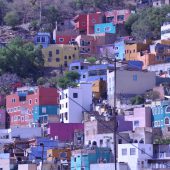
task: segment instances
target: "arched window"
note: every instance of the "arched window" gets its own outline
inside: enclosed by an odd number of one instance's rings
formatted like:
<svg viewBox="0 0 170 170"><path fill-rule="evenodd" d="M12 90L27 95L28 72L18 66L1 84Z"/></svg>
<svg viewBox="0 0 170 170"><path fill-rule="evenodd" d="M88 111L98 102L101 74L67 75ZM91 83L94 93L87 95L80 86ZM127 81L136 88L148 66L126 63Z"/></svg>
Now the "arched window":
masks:
<svg viewBox="0 0 170 170"><path fill-rule="evenodd" d="M169 118L165 118L165 123L166 125L169 124Z"/></svg>
<svg viewBox="0 0 170 170"><path fill-rule="evenodd" d="M170 113L170 106L167 106L166 109L166 113Z"/></svg>

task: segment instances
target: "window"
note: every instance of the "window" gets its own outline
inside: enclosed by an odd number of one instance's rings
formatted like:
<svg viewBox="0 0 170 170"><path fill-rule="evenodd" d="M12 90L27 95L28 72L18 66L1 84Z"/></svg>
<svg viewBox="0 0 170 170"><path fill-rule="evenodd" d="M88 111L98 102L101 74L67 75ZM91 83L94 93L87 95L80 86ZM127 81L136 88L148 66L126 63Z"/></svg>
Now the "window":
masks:
<svg viewBox="0 0 170 170"><path fill-rule="evenodd" d="M31 106L32 101L30 98L29 103Z"/></svg>
<svg viewBox="0 0 170 170"><path fill-rule="evenodd" d="M67 59L67 56L64 56L64 59Z"/></svg>
<svg viewBox="0 0 170 170"><path fill-rule="evenodd" d="M45 42L45 37L42 37L41 41L42 39L42 42Z"/></svg>
<svg viewBox="0 0 170 170"><path fill-rule="evenodd" d="M73 54L72 57L75 58L75 54Z"/></svg>
<svg viewBox="0 0 170 170"><path fill-rule="evenodd" d="M122 155L127 155L127 150L128 149L124 148L122 150Z"/></svg>
<svg viewBox="0 0 170 170"><path fill-rule="evenodd" d="M69 113L65 112L65 119L68 120L68 114Z"/></svg>
<svg viewBox="0 0 170 170"><path fill-rule="evenodd" d="M139 125L139 121L137 120L135 121L134 122L134 126L138 127Z"/></svg>
<svg viewBox="0 0 170 170"><path fill-rule="evenodd" d="M46 107L42 107L42 113L46 113Z"/></svg>
<svg viewBox="0 0 170 170"><path fill-rule="evenodd" d="M71 59L71 56L69 56L69 59Z"/></svg>
<svg viewBox="0 0 170 170"><path fill-rule="evenodd" d="M66 109L67 107L67 101L66 103Z"/></svg>
<svg viewBox="0 0 170 170"><path fill-rule="evenodd" d="M97 28L96 31L99 32L100 32L100 28Z"/></svg>
<svg viewBox="0 0 170 170"><path fill-rule="evenodd" d="M85 26L87 24L84 22L82 22L82 26Z"/></svg>
<svg viewBox="0 0 170 170"><path fill-rule="evenodd" d="M77 49L75 46L74 50L76 51Z"/></svg>
<svg viewBox="0 0 170 170"><path fill-rule="evenodd" d="M104 140L100 139L100 146L103 145L103 141Z"/></svg>
<svg viewBox="0 0 170 170"><path fill-rule="evenodd" d="M118 21L124 21L124 15L118 15L117 18Z"/></svg>
<svg viewBox="0 0 170 170"><path fill-rule="evenodd" d="M96 21L93 17L92 22L92 23L96 23Z"/></svg>
<svg viewBox="0 0 170 170"><path fill-rule="evenodd" d="M83 78L86 78L86 75L83 75Z"/></svg>
<svg viewBox="0 0 170 170"><path fill-rule="evenodd" d="M24 116L21 116L21 120L23 123L24 120Z"/></svg>
<svg viewBox="0 0 170 170"><path fill-rule="evenodd" d="M78 98L78 93L73 93L73 98Z"/></svg>
<svg viewBox="0 0 170 170"><path fill-rule="evenodd" d="M64 42L64 38L59 38L59 42Z"/></svg>
<svg viewBox="0 0 170 170"><path fill-rule="evenodd" d="M169 118L165 118L165 125L168 125L169 123Z"/></svg>
<svg viewBox="0 0 170 170"><path fill-rule="evenodd" d="M137 75L133 75L133 81L137 81Z"/></svg>
<svg viewBox="0 0 170 170"><path fill-rule="evenodd" d="M56 62L60 62L60 58L56 58Z"/></svg>
<svg viewBox="0 0 170 170"><path fill-rule="evenodd" d="M135 155L136 153L136 149L134 148L130 148L130 155Z"/></svg>
<svg viewBox="0 0 170 170"><path fill-rule="evenodd" d="M35 103L39 102L38 101L38 99L35 99Z"/></svg>
<svg viewBox="0 0 170 170"><path fill-rule="evenodd" d="M122 139L118 139L118 144L122 144Z"/></svg>
<svg viewBox="0 0 170 170"><path fill-rule="evenodd" d="M64 66L67 67L67 61L64 61Z"/></svg>
<svg viewBox="0 0 170 170"><path fill-rule="evenodd" d="M67 99L67 92L65 95Z"/></svg>
<svg viewBox="0 0 170 170"><path fill-rule="evenodd" d="M167 107L166 108L166 113L170 113L170 106L169 106Z"/></svg>
<svg viewBox="0 0 170 170"><path fill-rule="evenodd" d="M111 30L111 28L110 27L106 27L105 30L107 32Z"/></svg>
<svg viewBox="0 0 170 170"><path fill-rule="evenodd" d="M56 54L59 54L60 53L59 49L56 49Z"/></svg>
<svg viewBox="0 0 170 170"><path fill-rule="evenodd" d="M51 62L53 60L50 58L48 58L48 62Z"/></svg>
<svg viewBox="0 0 170 170"><path fill-rule="evenodd" d="M40 42L40 37L37 37L37 42Z"/></svg>
<svg viewBox="0 0 170 170"><path fill-rule="evenodd" d="M49 51L49 57L52 57L52 51Z"/></svg>
<svg viewBox="0 0 170 170"><path fill-rule="evenodd" d="M74 157L74 162L76 162L76 157Z"/></svg>

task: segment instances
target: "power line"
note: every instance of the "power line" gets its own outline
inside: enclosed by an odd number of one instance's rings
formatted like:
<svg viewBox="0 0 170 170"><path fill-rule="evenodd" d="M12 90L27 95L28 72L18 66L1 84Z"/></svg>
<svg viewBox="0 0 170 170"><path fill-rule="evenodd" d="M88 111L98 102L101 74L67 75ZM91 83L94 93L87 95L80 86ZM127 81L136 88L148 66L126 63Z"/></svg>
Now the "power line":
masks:
<svg viewBox="0 0 170 170"><path fill-rule="evenodd" d="M121 138L127 142L140 151L144 153L149 157L153 159L153 156L149 154L144 150L141 149L132 143L129 143L129 140L122 136L117 132L116 131L116 136L117 135ZM94 114L96 115L93 114L94 117L95 115L96 120L99 120L97 121L108 129L112 131L113 132L115 132L115 130L113 129L109 126L102 122L104 121L102 119L101 121L101 116ZM67 96L68 98L78 105L90 115L92 115L89 111L80 104L73 99L71 97ZM162 163L169 168L170 168L170 165L165 163ZM64 92L58 88L57 88L62 94L67 95L65 94L64 93ZM117 125L117 122L113 122L116 123ZM98 119L99 117L100 119ZM116 162L115 163L116 165Z"/></svg>

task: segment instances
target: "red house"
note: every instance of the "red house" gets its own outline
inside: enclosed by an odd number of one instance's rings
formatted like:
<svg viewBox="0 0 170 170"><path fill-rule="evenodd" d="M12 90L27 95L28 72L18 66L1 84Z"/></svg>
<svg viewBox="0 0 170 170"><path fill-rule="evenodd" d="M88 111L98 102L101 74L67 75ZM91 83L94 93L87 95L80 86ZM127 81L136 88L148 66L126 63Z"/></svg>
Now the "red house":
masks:
<svg viewBox="0 0 170 170"><path fill-rule="evenodd" d="M73 20L75 23L75 29L78 30L80 34L94 34L94 25L97 24L103 23L103 19L104 17L103 13L99 12L96 13L82 14L77 15Z"/></svg>
<svg viewBox="0 0 170 170"><path fill-rule="evenodd" d="M51 106L55 105L53 106L59 105L59 96L57 90L58 89L53 88L37 87L39 86L31 87L26 87L17 88L17 90L16 92L6 96L6 110L10 117L10 125L11 127L26 126L30 126L33 121L33 110L35 106L38 107L43 106L45 107L50 105Z"/></svg>
<svg viewBox="0 0 170 170"><path fill-rule="evenodd" d="M114 25L121 24L125 23L131 14L131 11L127 9L123 9L125 10L114 10L105 12L106 20L107 23L112 22Z"/></svg>
<svg viewBox="0 0 170 170"><path fill-rule="evenodd" d="M57 35L53 35L56 37L54 39L56 44L70 44L70 43L75 41L75 37L76 38L78 34L72 31L66 31L62 32L60 31L56 31L55 34Z"/></svg>

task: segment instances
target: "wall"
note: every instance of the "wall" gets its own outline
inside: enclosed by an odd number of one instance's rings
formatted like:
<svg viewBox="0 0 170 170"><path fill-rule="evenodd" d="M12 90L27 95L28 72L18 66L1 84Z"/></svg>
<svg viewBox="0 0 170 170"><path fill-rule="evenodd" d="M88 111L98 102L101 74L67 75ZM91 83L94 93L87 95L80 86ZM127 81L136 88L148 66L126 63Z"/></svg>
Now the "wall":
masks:
<svg viewBox="0 0 170 170"><path fill-rule="evenodd" d="M132 170L140 170L138 169L142 168L142 164L144 169L145 168L146 168L148 164L147 163L147 159L150 159L152 157L153 153L153 145L151 144L143 144L133 143L133 145L131 144L118 144L118 162L123 162L128 163L129 168ZM130 150L132 147L135 151L134 155L130 154ZM127 150L126 154L122 155L122 149L126 149ZM148 154L147 156L145 153L145 152ZM144 152L140 151L143 150ZM137 149L138 148L140 149ZM148 156L149 155L151 156Z"/></svg>
<svg viewBox="0 0 170 170"><path fill-rule="evenodd" d="M7 152L6 154L2 153L0 155L0 170L2 167L2 170L10 170L10 156Z"/></svg>
<svg viewBox="0 0 170 170"><path fill-rule="evenodd" d="M105 169L111 170L115 170L115 164L113 163L106 163L104 164L101 163L97 164L91 164L90 166L90 170L105 170L103 169L107 170ZM128 165L124 163L119 163L121 164L117 164L117 170L129 170Z"/></svg>
<svg viewBox="0 0 170 170"><path fill-rule="evenodd" d="M94 26L94 30L95 34L110 33L115 34L116 32L116 27L111 23L105 23L101 24L95 24Z"/></svg>
<svg viewBox="0 0 170 170"><path fill-rule="evenodd" d="M37 170L37 165L35 164L19 164L18 166L18 170L24 170L22 169L27 170Z"/></svg>
<svg viewBox="0 0 170 170"><path fill-rule="evenodd" d="M155 86L156 80L155 73L153 72L134 71L123 70L117 70L116 73L116 91L117 95L120 94L142 94L151 89ZM108 92L107 90L108 95L108 99L110 104L113 104L114 90L114 71L109 73L109 70L108 72L107 77L107 82Z"/></svg>
<svg viewBox="0 0 170 170"><path fill-rule="evenodd" d="M6 127L6 122L7 124L6 119L6 110L4 109L0 109L0 129L5 129Z"/></svg>
<svg viewBox="0 0 170 170"><path fill-rule="evenodd" d="M56 44L52 44L47 47L49 48L42 49L42 52L45 58L44 57L45 63L45 67L51 67L60 68L62 64L63 67L67 67L69 63L76 59L79 59L79 49L77 45L76 46L72 45Z"/></svg>
<svg viewBox="0 0 170 170"><path fill-rule="evenodd" d="M161 28L161 40L165 40L170 39L170 23L164 23L164 24Z"/></svg>

